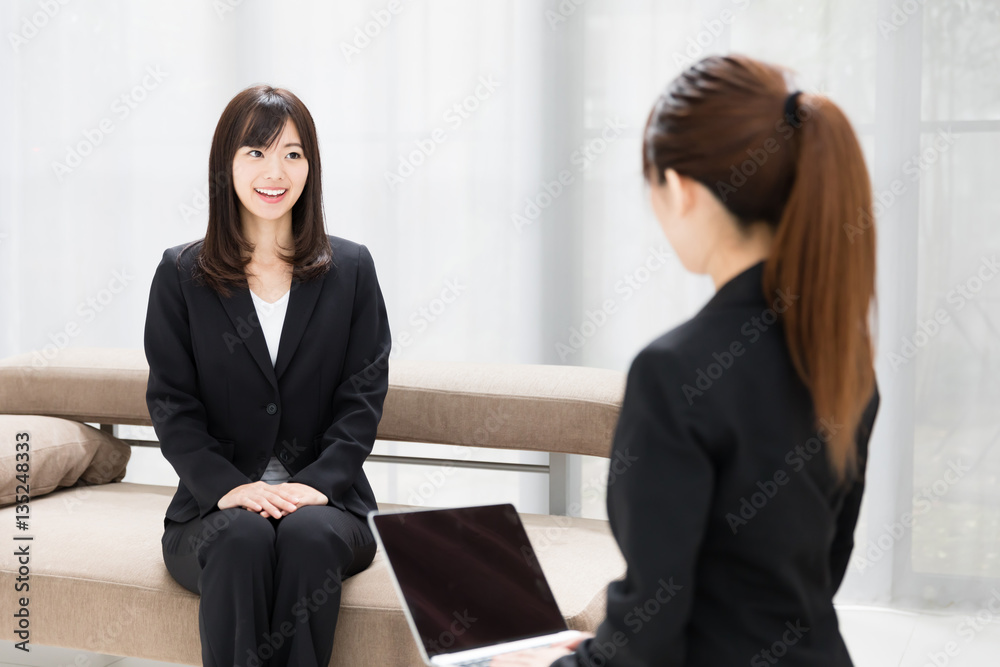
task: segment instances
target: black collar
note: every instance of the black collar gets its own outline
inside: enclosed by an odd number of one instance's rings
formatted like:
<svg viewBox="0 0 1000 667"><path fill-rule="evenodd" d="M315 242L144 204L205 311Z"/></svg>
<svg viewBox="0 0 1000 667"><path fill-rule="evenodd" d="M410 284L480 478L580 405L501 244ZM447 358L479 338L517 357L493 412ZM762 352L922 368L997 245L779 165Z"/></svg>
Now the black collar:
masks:
<svg viewBox="0 0 1000 667"><path fill-rule="evenodd" d="M765 261L761 260L730 279L720 287L699 313L703 312L750 306L766 308L767 304L762 287L762 278Z"/></svg>

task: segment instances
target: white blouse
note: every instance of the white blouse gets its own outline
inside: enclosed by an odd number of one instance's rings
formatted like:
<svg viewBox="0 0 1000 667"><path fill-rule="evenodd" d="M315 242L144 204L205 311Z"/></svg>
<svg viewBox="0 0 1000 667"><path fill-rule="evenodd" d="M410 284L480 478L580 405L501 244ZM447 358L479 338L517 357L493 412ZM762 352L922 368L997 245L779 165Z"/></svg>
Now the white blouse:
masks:
<svg viewBox="0 0 1000 667"><path fill-rule="evenodd" d="M273 303L266 302L251 290L250 292L267 345L273 366L276 361L281 332L286 313L290 290ZM271 484L277 484L287 481L290 475L273 453L261 478L261 480Z"/></svg>

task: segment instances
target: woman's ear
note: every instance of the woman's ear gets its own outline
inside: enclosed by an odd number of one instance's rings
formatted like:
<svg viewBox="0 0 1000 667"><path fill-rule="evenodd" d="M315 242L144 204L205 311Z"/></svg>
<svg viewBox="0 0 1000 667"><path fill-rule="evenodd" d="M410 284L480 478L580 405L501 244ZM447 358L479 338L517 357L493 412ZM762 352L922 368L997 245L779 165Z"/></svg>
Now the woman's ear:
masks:
<svg viewBox="0 0 1000 667"><path fill-rule="evenodd" d="M673 168L664 169L664 184L661 190L663 201L674 215L683 215L690 206L690 193L683 178Z"/></svg>
<svg viewBox="0 0 1000 667"><path fill-rule="evenodd" d="M667 190L666 195L669 199L676 213L680 216L688 214L695 204L696 194L694 191L695 185L695 181L687 177L681 175L673 169L667 169L664 174L666 181Z"/></svg>

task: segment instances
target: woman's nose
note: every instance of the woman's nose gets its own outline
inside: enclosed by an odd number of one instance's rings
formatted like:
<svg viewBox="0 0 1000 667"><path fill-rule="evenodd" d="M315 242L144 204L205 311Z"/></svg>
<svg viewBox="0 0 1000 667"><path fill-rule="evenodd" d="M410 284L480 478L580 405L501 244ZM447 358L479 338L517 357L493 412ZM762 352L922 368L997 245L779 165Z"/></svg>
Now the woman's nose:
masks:
<svg viewBox="0 0 1000 667"><path fill-rule="evenodd" d="M280 182L284 179L285 173L285 166L280 156L276 154L267 158L264 163L263 172L265 177L269 177L278 182Z"/></svg>

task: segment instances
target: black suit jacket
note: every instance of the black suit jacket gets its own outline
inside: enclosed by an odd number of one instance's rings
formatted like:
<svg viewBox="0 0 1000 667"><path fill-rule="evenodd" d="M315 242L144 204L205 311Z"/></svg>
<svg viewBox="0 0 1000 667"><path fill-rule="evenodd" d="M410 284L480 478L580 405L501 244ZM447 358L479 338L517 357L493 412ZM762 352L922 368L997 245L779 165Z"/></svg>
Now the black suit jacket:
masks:
<svg viewBox="0 0 1000 667"><path fill-rule="evenodd" d="M386 310L371 255L366 246L328 235L335 267L320 278L305 282L293 279L274 366L247 286L235 287L228 299L192 279L193 260L202 242L182 252L179 267L174 265L183 244L165 250L151 282L143 342L149 367L146 401L162 453L179 475L179 484L163 520L186 521L218 509L217 500L237 486L260 479L272 453L291 474L289 481L305 484L325 493L329 504L363 517L377 505L362 466L373 446L387 388L391 339Z"/></svg>
<svg viewBox="0 0 1000 667"><path fill-rule="evenodd" d="M553 666L605 665L609 667L779 665L786 667L844 667L852 664L840 634L832 599L846 571L862 495L868 441L879 403L877 386L856 432L861 472L846 489L837 489L815 427L811 397L793 369L781 324L775 321L775 311L803 306L788 289L783 303L769 303L762 294L762 261L725 283L695 317L651 342L632 362L613 442L607 501L610 526L628 564L625 579L609 584L605 617L594 638L582 642L575 653L555 662Z"/></svg>

